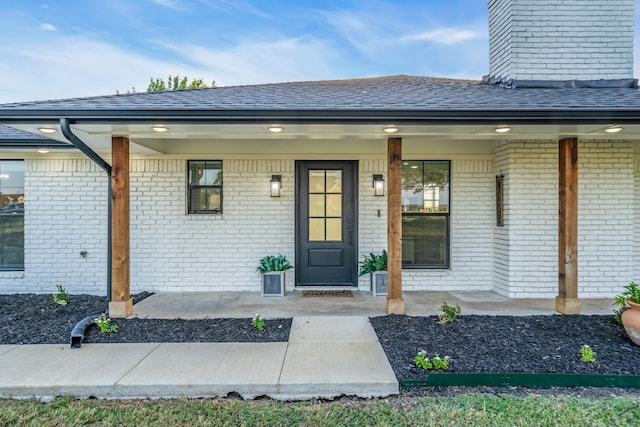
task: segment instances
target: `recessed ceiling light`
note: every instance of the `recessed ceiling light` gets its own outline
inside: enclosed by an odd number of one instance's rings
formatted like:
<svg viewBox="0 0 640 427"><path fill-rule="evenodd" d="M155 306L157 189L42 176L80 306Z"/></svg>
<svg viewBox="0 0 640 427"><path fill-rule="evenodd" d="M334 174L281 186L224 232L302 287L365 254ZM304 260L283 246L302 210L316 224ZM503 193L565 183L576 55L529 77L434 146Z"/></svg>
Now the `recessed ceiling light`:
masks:
<svg viewBox="0 0 640 427"><path fill-rule="evenodd" d="M605 132L610 133L616 133L622 131L623 128L621 126L613 125L605 129Z"/></svg>
<svg viewBox="0 0 640 427"><path fill-rule="evenodd" d="M500 126L496 128L495 129L494 131L498 133L505 133L511 131L511 128L507 126Z"/></svg>
<svg viewBox="0 0 640 427"><path fill-rule="evenodd" d="M284 129L283 127L277 126L270 126L269 128L268 126L268 131L274 133L279 133L283 131Z"/></svg>
<svg viewBox="0 0 640 427"><path fill-rule="evenodd" d="M157 125L152 127L152 130L156 132L165 132L169 130L166 126L162 125Z"/></svg>
<svg viewBox="0 0 640 427"><path fill-rule="evenodd" d="M40 153L45 154L50 152L50 150L42 148L41 149L37 149L37 152Z"/></svg>
<svg viewBox="0 0 640 427"><path fill-rule="evenodd" d="M57 132L55 128L45 127L39 127L38 130L43 133L49 134Z"/></svg>
<svg viewBox="0 0 640 427"><path fill-rule="evenodd" d="M394 133L398 131L398 128L397 128L393 126L388 126L383 129L384 132L389 133Z"/></svg>
<svg viewBox="0 0 640 427"><path fill-rule="evenodd" d="M419 167L416 165L412 165L411 167L412 169L416 169Z"/></svg>

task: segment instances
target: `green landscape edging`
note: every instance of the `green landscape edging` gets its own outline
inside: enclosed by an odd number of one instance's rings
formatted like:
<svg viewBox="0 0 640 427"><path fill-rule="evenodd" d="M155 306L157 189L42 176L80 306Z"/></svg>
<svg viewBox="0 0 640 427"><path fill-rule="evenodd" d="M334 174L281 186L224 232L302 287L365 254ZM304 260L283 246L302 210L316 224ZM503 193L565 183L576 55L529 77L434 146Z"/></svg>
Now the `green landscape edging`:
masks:
<svg viewBox="0 0 640 427"><path fill-rule="evenodd" d="M432 373L425 379L404 380L399 383L405 388L432 386L501 386L548 387L600 387L623 388L640 388L640 376L634 375L574 374L547 373Z"/></svg>

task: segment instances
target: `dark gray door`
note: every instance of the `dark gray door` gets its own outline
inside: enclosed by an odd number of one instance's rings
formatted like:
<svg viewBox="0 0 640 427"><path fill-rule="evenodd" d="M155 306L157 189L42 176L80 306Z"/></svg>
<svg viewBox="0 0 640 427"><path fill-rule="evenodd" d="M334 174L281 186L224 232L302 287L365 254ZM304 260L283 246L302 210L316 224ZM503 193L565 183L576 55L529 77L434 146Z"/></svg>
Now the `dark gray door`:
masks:
<svg viewBox="0 0 640 427"><path fill-rule="evenodd" d="M298 286L357 286L357 185L357 161L299 161L296 165L296 279Z"/></svg>

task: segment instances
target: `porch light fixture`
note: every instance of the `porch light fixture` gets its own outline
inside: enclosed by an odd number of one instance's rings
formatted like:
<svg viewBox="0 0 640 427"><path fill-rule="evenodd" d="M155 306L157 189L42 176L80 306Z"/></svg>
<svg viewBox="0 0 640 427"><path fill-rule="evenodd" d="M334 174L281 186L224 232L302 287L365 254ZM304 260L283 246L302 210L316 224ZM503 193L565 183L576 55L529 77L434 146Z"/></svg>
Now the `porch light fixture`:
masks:
<svg viewBox="0 0 640 427"><path fill-rule="evenodd" d="M43 148L41 148L36 150L37 152L42 154L46 154L50 152L50 150Z"/></svg>
<svg viewBox="0 0 640 427"><path fill-rule="evenodd" d="M497 127L493 130L497 133L506 133L511 131L511 128L507 126L500 126L498 127Z"/></svg>
<svg viewBox="0 0 640 427"><path fill-rule="evenodd" d="M270 182L270 196L273 197L280 197L281 193L281 175L272 175Z"/></svg>
<svg viewBox="0 0 640 427"><path fill-rule="evenodd" d="M165 132L169 130L166 126L162 125L156 125L152 127L152 129L153 131L158 132L160 133Z"/></svg>
<svg viewBox="0 0 640 427"><path fill-rule="evenodd" d="M397 128L393 126L388 126L384 128L383 131L390 134L398 131L398 128Z"/></svg>
<svg viewBox="0 0 640 427"><path fill-rule="evenodd" d="M271 126L267 128L269 132L274 133L279 133L283 131L284 129L283 127L277 126Z"/></svg>
<svg viewBox="0 0 640 427"><path fill-rule="evenodd" d="M47 127L39 127L38 130L43 133L47 134L51 134L56 132L57 131L55 128Z"/></svg>
<svg viewBox="0 0 640 427"><path fill-rule="evenodd" d="M374 195L377 196L384 196L384 179L382 174L374 174L373 177L373 181Z"/></svg>
<svg viewBox="0 0 640 427"><path fill-rule="evenodd" d="M616 133L622 131L623 128L620 126L616 125L612 125L605 129L605 132L610 133Z"/></svg>

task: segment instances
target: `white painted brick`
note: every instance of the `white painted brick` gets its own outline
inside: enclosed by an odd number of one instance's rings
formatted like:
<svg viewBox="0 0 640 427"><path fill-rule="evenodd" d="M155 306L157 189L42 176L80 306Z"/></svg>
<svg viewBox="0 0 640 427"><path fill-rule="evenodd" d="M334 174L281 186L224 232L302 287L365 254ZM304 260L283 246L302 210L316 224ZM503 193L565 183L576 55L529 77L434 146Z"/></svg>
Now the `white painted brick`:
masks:
<svg viewBox="0 0 640 427"><path fill-rule="evenodd" d="M545 0L489 0L490 56L490 76L502 81L517 80L579 80L633 78L633 50L634 0L564 0L560 2Z"/></svg>

